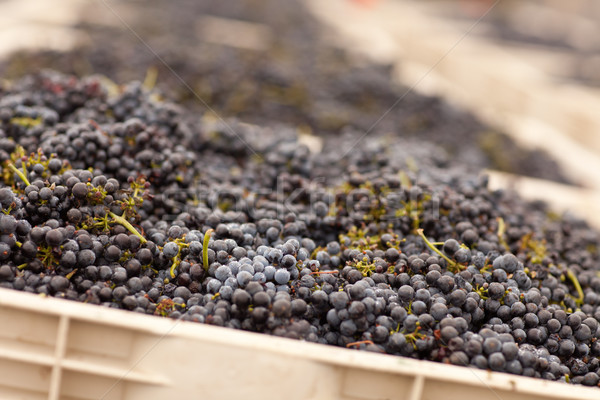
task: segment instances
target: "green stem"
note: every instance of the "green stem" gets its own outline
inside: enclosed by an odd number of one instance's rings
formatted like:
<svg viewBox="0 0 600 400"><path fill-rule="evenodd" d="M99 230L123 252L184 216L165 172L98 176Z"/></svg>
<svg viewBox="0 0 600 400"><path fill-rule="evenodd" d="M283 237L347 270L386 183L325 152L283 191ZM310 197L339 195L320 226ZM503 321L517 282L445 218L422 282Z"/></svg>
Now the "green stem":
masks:
<svg viewBox="0 0 600 400"><path fill-rule="evenodd" d="M207 272L209 268L208 253L208 247L211 235L214 230L212 229L208 229L204 235L203 244L203 251L202 249L203 256L203 260L204 268Z"/></svg>
<svg viewBox="0 0 600 400"><path fill-rule="evenodd" d="M114 221L122 225L133 234L137 236L142 244L146 243L147 241L126 219L121 216L119 216L110 211L109 210L108 214Z"/></svg>
<svg viewBox="0 0 600 400"><path fill-rule="evenodd" d="M12 163L8 163L8 167L15 173L16 173L23 182L28 186L30 185L30 183L25 174L14 166Z"/></svg>
<svg viewBox="0 0 600 400"><path fill-rule="evenodd" d="M459 269L458 264L454 261L449 258L445 255L432 244L426 237L423 232L423 229L418 229L417 231L418 235L422 238L428 247L448 262L449 266L455 267L455 268Z"/></svg>
<svg viewBox="0 0 600 400"><path fill-rule="evenodd" d="M502 217L497 217L498 228L497 235L499 240L499 244L502 245L508 252L510 249L504 237L505 231L506 228L505 223Z"/></svg>
<svg viewBox="0 0 600 400"><path fill-rule="evenodd" d="M66 275L65 277L70 280L78 270L77 268L75 269Z"/></svg>
<svg viewBox="0 0 600 400"><path fill-rule="evenodd" d="M580 284L577 278L573 272L569 269L567 271L567 276L571 281L575 287L576 290L578 294L578 298L575 298L576 303L580 306L583 304L584 298L584 294Z"/></svg>
<svg viewBox="0 0 600 400"><path fill-rule="evenodd" d="M152 90L155 87L158 75L158 69L155 67L149 67L146 72L146 74L145 78L143 82L143 87L148 90Z"/></svg>
<svg viewBox="0 0 600 400"><path fill-rule="evenodd" d="M181 261L178 254L175 258L172 265L170 269L170 274L171 278L175 278L175 270L180 263Z"/></svg>

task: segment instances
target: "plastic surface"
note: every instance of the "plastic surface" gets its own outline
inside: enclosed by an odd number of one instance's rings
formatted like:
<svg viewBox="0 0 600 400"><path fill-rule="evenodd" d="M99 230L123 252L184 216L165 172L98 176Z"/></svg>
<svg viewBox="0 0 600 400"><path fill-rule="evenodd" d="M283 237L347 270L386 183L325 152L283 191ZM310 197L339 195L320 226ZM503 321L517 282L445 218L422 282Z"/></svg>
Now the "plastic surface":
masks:
<svg viewBox="0 0 600 400"><path fill-rule="evenodd" d="M193 398L218 399L271 399L306 400L311 399L376 400L483 400L600 399L600 389L584 387L405 358L355 351L200 324L144 315L9 290L0 288L0 320L4 322L0 334L0 399L72 400L95 399L118 400L182 399Z"/></svg>

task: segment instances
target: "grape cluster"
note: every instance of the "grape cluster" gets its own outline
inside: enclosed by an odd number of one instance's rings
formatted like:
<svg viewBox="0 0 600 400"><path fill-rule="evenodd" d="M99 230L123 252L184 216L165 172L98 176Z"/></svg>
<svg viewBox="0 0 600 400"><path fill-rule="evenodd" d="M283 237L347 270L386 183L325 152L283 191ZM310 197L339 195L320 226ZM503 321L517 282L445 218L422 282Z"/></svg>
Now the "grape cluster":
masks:
<svg viewBox="0 0 600 400"><path fill-rule="evenodd" d="M264 128L231 120L219 122L192 114L134 83L114 90L95 76L79 80L52 72L19 80L0 97L0 160L2 167L0 190L0 287L156 315L332 345L593 386L599 384L600 320L599 234L580 221L553 214L541 204L529 204L510 193L488 191L485 177L473 175L462 164L435 156L435 148L414 140L391 144L371 137L345 155L335 152L311 153L288 127ZM345 136L329 137L327 146L343 148ZM420 155L417 168L406 168L408 158Z"/></svg>

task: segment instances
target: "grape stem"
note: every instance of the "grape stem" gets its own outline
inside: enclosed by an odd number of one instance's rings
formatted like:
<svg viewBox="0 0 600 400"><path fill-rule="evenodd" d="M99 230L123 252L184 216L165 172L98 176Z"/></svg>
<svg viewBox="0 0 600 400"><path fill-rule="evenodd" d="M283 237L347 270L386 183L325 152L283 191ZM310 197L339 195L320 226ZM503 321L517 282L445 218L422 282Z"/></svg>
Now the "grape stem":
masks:
<svg viewBox="0 0 600 400"><path fill-rule="evenodd" d="M65 277L70 280L73 276L78 270L77 268L67 274Z"/></svg>
<svg viewBox="0 0 600 400"><path fill-rule="evenodd" d="M427 246L441 257L448 262L449 265L458 269L458 264L445 255L439 250L427 239L423 232L423 229L417 229L417 231L418 235L422 238Z"/></svg>
<svg viewBox="0 0 600 400"><path fill-rule="evenodd" d="M569 269L567 271L567 276L571 281L575 287L576 290L578 294L578 297L574 299L577 305L581 306L583 304L584 298L584 294L580 284L577 278L573 272Z"/></svg>
<svg viewBox="0 0 600 400"><path fill-rule="evenodd" d="M207 272L209 268L208 253L208 247L211 235L214 230L212 229L208 229L204 235L203 244L202 254L203 256L203 262L204 268Z"/></svg>
<svg viewBox="0 0 600 400"><path fill-rule="evenodd" d="M171 278L175 278L175 270L179 265L181 261L179 257L179 253L178 253L174 260L172 265L170 269L170 274Z"/></svg>
<svg viewBox="0 0 600 400"><path fill-rule="evenodd" d="M119 216L110 211L109 210L108 214L114 221L122 225L133 234L139 238L141 243L143 244L147 242L147 241L126 219L121 216Z"/></svg>
<svg viewBox="0 0 600 400"><path fill-rule="evenodd" d="M17 168L11 163L9 163L8 166L13 172L17 174L22 181L28 186L30 186L30 183L25 174Z"/></svg>
<svg viewBox="0 0 600 400"><path fill-rule="evenodd" d="M497 234L499 241L500 244L509 252L510 248L507 243L504 236L506 228L505 222L504 221L502 217L497 217L498 229Z"/></svg>
<svg viewBox="0 0 600 400"><path fill-rule="evenodd" d="M354 347L354 346L358 347L363 344L375 344L370 340L362 340L364 341L360 341L349 343L346 346L347 348Z"/></svg>

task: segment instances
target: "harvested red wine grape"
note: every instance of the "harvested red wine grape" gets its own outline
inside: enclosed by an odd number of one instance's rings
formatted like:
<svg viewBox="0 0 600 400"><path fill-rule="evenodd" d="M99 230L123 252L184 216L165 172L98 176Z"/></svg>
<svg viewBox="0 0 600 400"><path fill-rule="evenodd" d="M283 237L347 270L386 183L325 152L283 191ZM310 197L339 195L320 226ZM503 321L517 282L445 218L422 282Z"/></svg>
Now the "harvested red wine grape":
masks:
<svg viewBox="0 0 600 400"><path fill-rule="evenodd" d="M312 151L299 140L297 130L285 125L264 127L189 111L134 82L122 87L107 86L101 77L78 78L51 72L25 77L0 91L0 160L2 168L0 191L0 287L148 314L356 349L592 386L599 384L600 318L599 234L580 220L554 214L542 204L526 202L510 192L488 190L485 179L457 160L441 156L440 148L426 142L368 135L355 145L344 135L327 136L323 152Z"/></svg>

